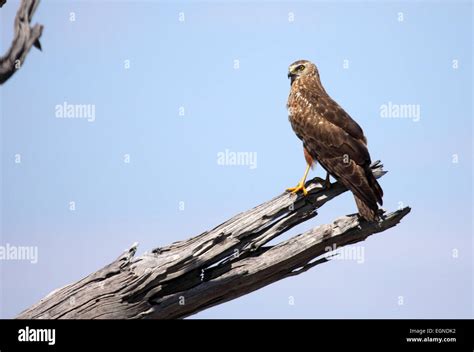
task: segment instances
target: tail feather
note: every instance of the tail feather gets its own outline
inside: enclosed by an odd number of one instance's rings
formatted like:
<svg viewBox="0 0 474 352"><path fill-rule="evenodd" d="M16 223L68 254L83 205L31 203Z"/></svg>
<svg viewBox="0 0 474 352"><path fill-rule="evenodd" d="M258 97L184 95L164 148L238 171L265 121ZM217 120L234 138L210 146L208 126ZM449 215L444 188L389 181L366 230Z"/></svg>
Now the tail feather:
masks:
<svg viewBox="0 0 474 352"><path fill-rule="evenodd" d="M359 213L361 217L368 221L379 221L379 209L377 203L381 205L383 204L383 191L381 187L373 174L372 170L369 166L364 169L370 192L370 196L364 198L368 198L371 201L369 202L365 199L361 198L354 193L355 200Z"/></svg>
<svg viewBox="0 0 474 352"><path fill-rule="evenodd" d="M370 160L364 165L359 165L353 159L348 163L339 162L339 158L328 158L326 159L318 159L319 163L334 177L350 190L353 194L361 217L369 221L375 221L379 219L379 211L378 204L382 205L383 190L377 181L370 167Z"/></svg>
<svg viewBox="0 0 474 352"><path fill-rule="evenodd" d="M361 217L368 221L377 221L379 220L378 207L376 203L370 206L369 204L365 203L362 199L358 197L354 194L354 198L358 209L358 211Z"/></svg>
<svg viewBox="0 0 474 352"><path fill-rule="evenodd" d="M364 171L368 182L372 192L373 196L375 196L376 201L381 205L383 205L383 201L382 196L383 198L383 191L381 187L373 174L372 170L370 166L367 166Z"/></svg>

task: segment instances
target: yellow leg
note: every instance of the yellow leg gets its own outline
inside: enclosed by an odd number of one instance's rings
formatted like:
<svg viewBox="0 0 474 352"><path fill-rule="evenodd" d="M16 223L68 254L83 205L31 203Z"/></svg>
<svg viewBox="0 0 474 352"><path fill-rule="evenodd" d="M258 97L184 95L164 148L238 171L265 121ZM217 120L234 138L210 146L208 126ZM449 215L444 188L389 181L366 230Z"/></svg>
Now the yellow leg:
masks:
<svg viewBox="0 0 474 352"><path fill-rule="evenodd" d="M287 191L291 191L292 193L296 193L301 190L302 190L304 195L306 196L308 193L308 192L305 187L305 185L306 179L310 169L310 165L307 165L307 167L303 177L300 181L296 187L288 188Z"/></svg>

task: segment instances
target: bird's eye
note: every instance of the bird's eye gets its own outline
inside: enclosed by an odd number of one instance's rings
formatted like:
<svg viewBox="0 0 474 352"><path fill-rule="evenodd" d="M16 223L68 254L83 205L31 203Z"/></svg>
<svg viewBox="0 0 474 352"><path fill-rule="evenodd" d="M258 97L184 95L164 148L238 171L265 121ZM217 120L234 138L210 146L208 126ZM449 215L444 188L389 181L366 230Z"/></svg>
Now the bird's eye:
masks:
<svg viewBox="0 0 474 352"><path fill-rule="evenodd" d="M297 68L298 71L303 71L305 68L305 66L303 65L299 65Z"/></svg>

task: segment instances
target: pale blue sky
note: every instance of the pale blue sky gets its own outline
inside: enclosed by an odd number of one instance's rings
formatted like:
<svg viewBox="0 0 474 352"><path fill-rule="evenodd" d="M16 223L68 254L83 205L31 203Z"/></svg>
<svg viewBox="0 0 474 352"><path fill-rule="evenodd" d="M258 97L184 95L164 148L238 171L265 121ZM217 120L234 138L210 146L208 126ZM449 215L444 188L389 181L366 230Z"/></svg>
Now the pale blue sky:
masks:
<svg viewBox="0 0 474 352"><path fill-rule="evenodd" d="M205 318L472 318L473 291L472 246L472 3L468 2L236 2L223 2L42 1L34 20L45 25L41 52L32 50L21 70L1 88L2 218L0 245L39 246L39 263L1 261L0 317L12 317L54 289L75 281L110 262L136 240L140 243L139 252L196 235L276 195L299 180L305 167L301 144L290 128L285 107L289 86L286 67L295 60L305 58L317 63L325 89L364 128L373 160L381 159L389 172L380 182L385 191L384 208L394 211L401 202L414 208L398 227L364 241L365 262L336 260L195 316ZM320 209L318 217L297 227L292 234L356 211L351 194L346 194ZM96 121L55 118L55 105L64 103L96 105ZM223 150L257 152L257 168L217 165L217 154ZM421 120L380 118L381 104L420 104ZM1 52L10 44L17 1L10 1L0 10ZM21 154L22 164L14 164L14 154ZM70 200L77 202L74 213L68 209ZM294 12L295 22L288 22L288 12ZM130 154L130 164L122 162L124 154ZM75 13L76 22L69 22L70 11ZM178 22L179 12L184 12L185 22ZM404 22L397 21L398 13L403 12ZM130 69L124 69L124 60L130 60ZM349 69L343 69L343 60L349 60ZM324 175L318 167L311 175ZM234 70L234 60L239 60L240 68ZM177 114L183 105L186 116ZM453 163L453 154L458 155L459 163Z"/></svg>

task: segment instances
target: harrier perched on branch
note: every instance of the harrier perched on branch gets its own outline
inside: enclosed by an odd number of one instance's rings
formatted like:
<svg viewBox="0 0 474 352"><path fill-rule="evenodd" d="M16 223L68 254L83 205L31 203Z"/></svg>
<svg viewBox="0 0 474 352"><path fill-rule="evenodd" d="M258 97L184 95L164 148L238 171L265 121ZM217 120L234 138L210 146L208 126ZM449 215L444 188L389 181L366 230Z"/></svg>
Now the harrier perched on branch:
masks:
<svg viewBox="0 0 474 352"><path fill-rule="evenodd" d="M353 194L361 217L369 221L378 220L379 216L378 204L382 205L383 191L374 176L370 167L371 160L367 145L367 141L361 128L327 93L321 83L319 73L316 65L306 60L299 60L290 65L288 75L291 80L291 87L287 105L291 125L296 134L303 142L304 153L307 164L305 174L297 186L288 190L296 193L301 190L306 195L305 181L311 166L315 165L317 161L327 172L326 185L329 186L329 175L334 177L350 190Z"/></svg>

